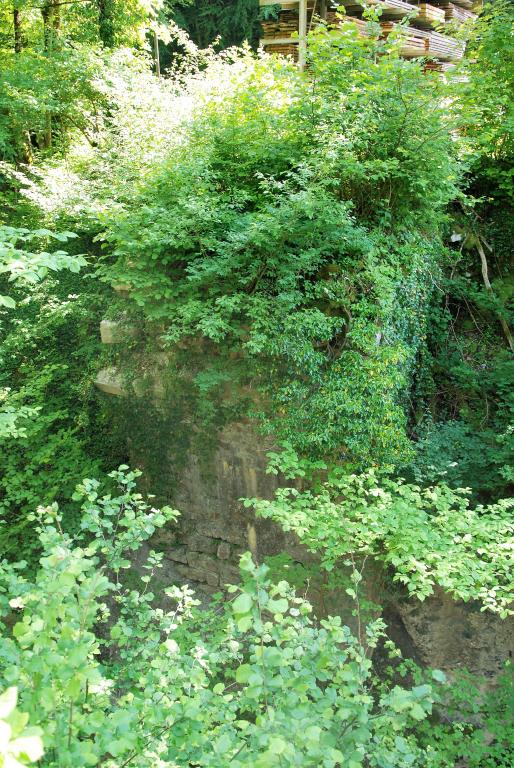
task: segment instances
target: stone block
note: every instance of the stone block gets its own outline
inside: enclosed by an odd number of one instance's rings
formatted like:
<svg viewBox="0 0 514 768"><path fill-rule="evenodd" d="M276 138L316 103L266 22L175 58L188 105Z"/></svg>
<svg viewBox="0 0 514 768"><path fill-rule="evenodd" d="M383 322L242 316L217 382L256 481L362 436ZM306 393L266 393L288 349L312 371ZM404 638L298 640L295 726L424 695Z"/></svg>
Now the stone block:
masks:
<svg viewBox="0 0 514 768"><path fill-rule="evenodd" d="M152 537L152 544L160 548L167 548L172 547L178 543L178 533L176 529L169 524L157 530Z"/></svg>
<svg viewBox="0 0 514 768"><path fill-rule="evenodd" d="M188 540L187 544L189 549L199 552L202 552L209 555L215 555L218 547L219 542L215 539L209 536L206 536L202 534L194 533Z"/></svg>
<svg viewBox="0 0 514 768"><path fill-rule="evenodd" d="M211 571L205 571L193 567L180 565L182 566L177 566L177 570L184 579L208 584L210 586L215 587L219 585L219 578L218 574Z"/></svg>
<svg viewBox="0 0 514 768"><path fill-rule="evenodd" d="M122 322L113 320L103 319L100 323L100 333L102 344L116 344L126 342L134 338L137 334L137 328L132 325L127 325Z"/></svg>
<svg viewBox="0 0 514 768"><path fill-rule="evenodd" d="M115 367L110 367L99 370L95 379L94 383L97 388L107 394L119 396L126 394L123 378L120 372Z"/></svg>
<svg viewBox="0 0 514 768"><path fill-rule="evenodd" d="M169 550L165 552L165 558L172 561L181 563L186 564L188 563L188 555L186 547L181 546L179 547L174 547Z"/></svg>
<svg viewBox="0 0 514 768"><path fill-rule="evenodd" d="M187 562L192 567L203 571L218 572L220 563L215 558L203 553L188 551L187 556Z"/></svg>
<svg viewBox="0 0 514 768"><path fill-rule="evenodd" d="M221 542L217 548L217 557L221 560L229 560L231 553L231 545L227 542Z"/></svg>
<svg viewBox="0 0 514 768"><path fill-rule="evenodd" d="M207 536L223 540L232 544L246 546L246 533L245 529L238 528L230 524L229 520L223 521L219 520L206 523L201 523L198 527L199 532Z"/></svg>
<svg viewBox="0 0 514 768"><path fill-rule="evenodd" d="M514 618L500 619L497 615L480 611L480 605L455 600L439 588L425 601L407 600L398 602L395 606L418 656L424 665L441 669L450 674L456 670L465 667L473 673L494 679L504 665L514 654Z"/></svg>
<svg viewBox="0 0 514 768"><path fill-rule="evenodd" d="M220 583L223 587L227 584L238 584L241 580L241 576L240 571L238 567L226 564L223 564L220 573Z"/></svg>
<svg viewBox="0 0 514 768"><path fill-rule="evenodd" d="M221 590L220 586L214 586L204 583L199 583L197 589L199 594L197 594L197 598L200 597L202 593L211 596L216 594L220 592ZM209 602L206 603L205 608L209 608Z"/></svg>

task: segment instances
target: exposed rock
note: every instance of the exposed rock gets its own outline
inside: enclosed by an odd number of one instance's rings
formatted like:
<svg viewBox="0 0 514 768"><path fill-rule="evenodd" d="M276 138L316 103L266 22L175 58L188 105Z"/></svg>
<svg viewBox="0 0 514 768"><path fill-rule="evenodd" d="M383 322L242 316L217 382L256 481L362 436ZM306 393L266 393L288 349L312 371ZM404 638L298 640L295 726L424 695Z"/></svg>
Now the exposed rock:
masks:
<svg viewBox="0 0 514 768"><path fill-rule="evenodd" d="M183 546L179 547L173 547L166 551L166 559L184 564L188 564L188 551L186 547Z"/></svg>
<svg viewBox="0 0 514 768"><path fill-rule="evenodd" d="M203 553L188 551L187 560L188 564L197 570L208 571L215 573L217 573L219 565L219 561L212 557Z"/></svg>
<svg viewBox="0 0 514 768"><path fill-rule="evenodd" d="M136 327L132 325L127 325L120 321L104 319L100 322L100 333L102 344L117 344L129 341L137 336L138 331Z"/></svg>
<svg viewBox="0 0 514 768"><path fill-rule="evenodd" d="M424 602L410 600L397 603L396 608L420 659L423 664L449 672L464 668L472 672L491 677L495 676L514 653L514 619L502 619L491 613L481 612L479 604L467 603L453 600L449 595L438 589L436 593Z"/></svg>
<svg viewBox="0 0 514 768"><path fill-rule="evenodd" d="M188 540L188 547L193 550L211 555L215 555L219 544L217 540L209 536L197 533L191 536Z"/></svg>
<svg viewBox="0 0 514 768"><path fill-rule="evenodd" d="M226 542L223 542L218 545L217 550L217 557L222 560L226 560L230 558L231 553L231 549L230 544Z"/></svg>
<svg viewBox="0 0 514 768"><path fill-rule="evenodd" d="M95 386L104 393L112 395L121 396L125 394L123 378L120 372L114 367L101 369L98 373L94 381Z"/></svg>
<svg viewBox="0 0 514 768"><path fill-rule="evenodd" d="M219 576L217 573L209 571L203 571L199 569L188 566L177 566L177 571L187 580L193 580L201 583L204 582L211 586L219 586Z"/></svg>

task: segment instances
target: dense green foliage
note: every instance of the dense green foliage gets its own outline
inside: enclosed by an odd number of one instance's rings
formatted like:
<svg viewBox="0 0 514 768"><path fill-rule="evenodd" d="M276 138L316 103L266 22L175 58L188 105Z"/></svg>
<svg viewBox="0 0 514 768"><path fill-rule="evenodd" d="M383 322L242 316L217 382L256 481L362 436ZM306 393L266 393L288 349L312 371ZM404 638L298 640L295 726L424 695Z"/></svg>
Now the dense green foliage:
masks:
<svg viewBox="0 0 514 768"><path fill-rule="evenodd" d="M27 713L20 713L16 707L17 701L17 691L16 687L11 687L0 695L0 763L3 768L15 768L35 762L40 759L43 754L43 749L40 729L32 728L26 728L28 717Z"/></svg>
<svg viewBox="0 0 514 768"><path fill-rule="evenodd" d="M455 243L452 249L453 258L447 263L428 312L427 342L419 361L414 392L413 430L418 440L417 455L412 468L417 479L435 481L443 474L453 486L471 487L476 494L488 500L508 495L512 488L514 392L513 328L512 245L514 239L512 181L514 162L512 100L509 95L514 87L514 66L512 34L514 20L511 2L497 2L487 6L472 33L464 69L467 79L461 85L456 106L460 123L460 151L466 168L465 187L466 197L451 207ZM486 287L480 247L484 254L491 290Z"/></svg>
<svg viewBox="0 0 514 768"><path fill-rule="evenodd" d="M155 78L147 49L156 29L163 51L172 17L203 47L255 41L259 10L255 1L196 2L13 0L0 8L0 592L0 768L16 768L36 759L43 766L321 766L344 768L456 768L512 768L512 667L498 679L496 692L464 674L446 686L443 675L400 661L364 592L368 569L377 569L402 597L423 600L439 589L507 619L512 613L512 479L514 392L511 214L513 210L512 7L502 0L487 8L471 30L466 61L445 78L399 57L396 36L380 41L374 23L362 38L353 24L310 33L308 69L246 49L199 51L179 30L168 49L173 65L166 78ZM168 586L159 573L163 558L146 544L157 527L175 522L176 511L152 509L136 491L135 482L165 497L179 482L188 450L201 461L213 449L220 426L249 417L283 447L270 456L270 470L286 481L273 501L247 500L246 504L296 534L321 561L317 576L339 586L352 601L354 634L337 618L313 618L310 605L246 554L241 561L241 583L209 608L198 604L188 587ZM114 403L93 390L94 373L104 365L122 370L126 396ZM129 343L100 348L97 323L106 315L127 330ZM123 468L109 475L104 497L96 481L83 481L125 461L128 450L145 467L144 478ZM378 676L369 656L376 646L392 665ZM128 286L128 298L116 299L110 285Z"/></svg>
<svg viewBox="0 0 514 768"><path fill-rule="evenodd" d="M163 556L151 551L139 565L138 583L125 584L124 575L144 541L178 513L166 507L161 512L149 507L135 490L136 475L122 467L110 476L118 486L117 495L101 496L99 482L86 479L74 496L82 501L81 533L73 538L63 532L57 505L37 510L37 528L43 551L41 567L33 581L24 576L24 563L0 565L0 616L6 621L0 647L0 683L10 687L6 698L12 705L15 686L31 724L43 726L44 766L128 765L211 766L287 766L404 767L440 768L458 754L485 759L509 750L508 698L496 697L487 717L495 740L486 743L471 723L481 707L480 694L457 725L429 725L428 719L436 701L452 708L473 689L464 678L458 688L446 689L444 675L436 671L427 675L405 663L403 672L412 671L418 683L410 687L375 678L369 655L384 634L381 620L367 626L364 646L335 618L313 623L309 604L295 595L287 583L270 584L266 566L256 567L249 553L241 558L241 585L228 588L233 597L209 612L198 611L190 589L168 586L156 580ZM38 728L4 747L35 760L41 756ZM17 733L26 725L27 717L11 719L0 711ZM166 607L154 607L155 587L166 595ZM399 654L389 643L391 659Z"/></svg>
<svg viewBox="0 0 514 768"><path fill-rule="evenodd" d="M195 43L201 48L206 48L218 39L219 45L224 48L234 45L240 45L245 40L253 44L257 41L259 32L259 7L258 0L192 0L192 2L184 3L177 9L172 7L172 15L176 22L187 31ZM165 2L165 9L169 3Z"/></svg>
<svg viewBox="0 0 514 768"><path fill-rule="evenodd" d="M70 504L71 494L81 474L99 471L103 460L108 465L121 457L111 445L103 423L103 417L92 391L95 358L101 353L96 331L107 302L93 283L88 286L85 278L66 277L33 290L29 299L22 300L16 312L4 317L4 336L0 351L0 390L2 397L0 404L0 502L1 519L0 538L3 554L33 558L39 549L37 540L28 534L32 527L28 516L41 501L49 504L56 500L62 504L67 526L72 529L76 524L76 505Z"/></svg>
<svg viewBox="0 0 514 768"><path fill-rule="evenodd" d="M57 507L39 508L38 529L43 549L41 568L34 582L24 579L22 566L2 564L0 571L0 603L3 617L15 610L18 619L0 642L1 684L18 686L21 707L29 713L31 724L43 724L46 766L121 765L147 766L156 762L171 766L270 766L277 758L283 766L363 766L411 766L418 760L431 760L434 750L421 748L409 732L412 726L428 717L435 696L430 685L375 691L369 654L337 619L325 619L318 628L309 617L311 607L283 582L273 587L266 578L266 566L256 567L249 554L241 558L242 585L231 589L234 597L216 620L214 639L205 636L205 617L192 611L195 603L188 588L164 587L170 603L166 609L154 608L150 582L160 564L159 555L150 551L139 588L123 586L123 571L130 566L130 557L155 530L176 515L171 509L151 510L134 491L135 474L120 470L112 475L119 485L118 495L102 497L96 481L85 481L76 494L83 499L82 537L74 541L61 530ZM383 629L378 621L367 630L368 650L376 645Z"/></svg>
<svg viewBox="0 0 514 768"><path fill-rule="evenodd" d="M247 500L246 505L255 507L259 515L276 520L286 530L292 530L311 552L322 551L321 565L329 571L344 564L354 566L356 557L361 565L368 559L377 560L385 564L393 574L393 579L406 586L408 594L422 600L433 594L436 585L464 601L479 600L485 610L497 612L503 617L511 614L514 594L511 576L514 538L513 499L506 499L493 506L470 508L469 492L452 489L445 485L424 488L386 477L379 477L373 472L350 476L334 469L327 480L312 490L300 491L293 487L279 489L274 500ZM292 479L295 475L294 456L288 451L287 470L279 459L278 467L272 463L273 470L283 468Z"/></svg>
<svg viewBox="0 0 514 768"><path fill-rule="evenodd" d="M438 235L445 203L455 194L457 173L445 111L433 108L434 100L442 97L440 81L423 75L420 65L400 60L394 47L383 51L383 43L360 37L352 24L342 32L347 57L323 35L313 40L310 77L301 76L293 65L247 54L214 62L207 68L191 119L178 126L174 144L147 184L140 187L122 215L115 218L105 236L117 259L107 275L132 286L132 296L150 318L166 323L165 339L169 345L201 335L212 358L204 358L202 379L219 377L261 393L262 416L275 434L288 439L307 454L329 456L361 467L374 462L397 463L409 455L403 400L425 325L424 310L444 250Z"/></svg>

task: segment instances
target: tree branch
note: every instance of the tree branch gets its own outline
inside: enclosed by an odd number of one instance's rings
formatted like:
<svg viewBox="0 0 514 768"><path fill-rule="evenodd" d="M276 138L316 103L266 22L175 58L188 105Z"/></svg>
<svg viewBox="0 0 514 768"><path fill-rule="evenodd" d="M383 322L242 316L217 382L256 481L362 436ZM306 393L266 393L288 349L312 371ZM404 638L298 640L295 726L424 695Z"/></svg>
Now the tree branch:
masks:
<svg viewBox="0 0 514 768"><path fill-rule="evenodd" d="M480 238L477 236L476 241L477 245L476 246L480 256L481 262L483 280L487 292L496 298L491 284L489 279L488 270L488 265L485 252ZM504 334L510 349L514 354L514 338L505 317L499 312L497 312L498 318Z"/></svg>

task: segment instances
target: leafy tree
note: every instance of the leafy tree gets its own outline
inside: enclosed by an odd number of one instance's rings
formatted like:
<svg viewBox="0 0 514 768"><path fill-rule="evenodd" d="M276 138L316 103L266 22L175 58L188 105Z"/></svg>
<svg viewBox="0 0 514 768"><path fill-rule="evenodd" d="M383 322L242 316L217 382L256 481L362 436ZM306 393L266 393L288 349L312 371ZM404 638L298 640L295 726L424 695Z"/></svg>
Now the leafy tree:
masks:
<svg viewBox="0 0 514 768"><path fill-rule="evenodd" d="M101 349L98 327L108 301L88 276L64 272L57 278L48 278L38 286L32 286L28 296L21 289L16 310L5 309L1 317L0 369L0 545L3 556L26 558L32 566L37 562L39 542L28 533L34 526L28 517L40 500L48 504L56 500L62 503L62 513L68 530L76 529L78 507L69 499L80 475L99 471L104 458L108 464L124 458L125 448L118 449L109 438L101 406L94 394L93 379Z"/></svg>
<svg viewBox="0 0 514 768"><path fill-rule="evenodd" d="M507 0L486 3L469 41L467 67L468 79L462 95L463 118L469 143L470 169L475 195L496 196L512 205L514 201L514 181L513 177L514 153L514 110L510 96L514 87L514 56L512 48L512 37L514 26L514 11L511 3Z"/></svg>
<svg viewBox="0 0 514 768"><path fill-rule="evenodd" d="M102 70L102 62L92 49L76 48L59 48L49 56L39 50L28 49L16 54L8 50L0 50L0 59L3 75L0 91L0 158L11 163L31 163L34 149L54 149L66 147L71 133L80 132L92 142L95 128L95 118L104 100L97 78Z"/></svg>
<svg viewBox="0 0 514 768"><path fill-rule="evenodd" d="M173 14L176 23L188 32L195 44L202 48L206 48L217 39L220 45L223 49L235 45L241 45L245 40L251 43L256 43L259 35L259 5L257 0L194 0L192 2L180 4ZM169 3L165 1L165 8L167 11Z"/></svg>
<svg viewBox="0 0 514 768"><path fill-rule="evenodd" d="M30 252L20 245L36 240L56 240L64 243L77 236L70 232L55 233L44 229L32 231L26 229L0 226L0 275L9 275L9 281L27 284L34 284L46 276L48 272L66 269L77 273L86 263L82 255L70 256L66 251L56 251L52 252L40 251L36 253ZM17 303L9 296L0 295L0 306L14 308Z"/></svg>
<svg viewBox="0 0 514 768"><path fill-rule="evenodd" d="M416 456L410 469L419 481L436 482L442 475L453 486L472 486L476 498L484 501L495 500L512 492L514 391L512 273L512 197L513 133L511 93L514 75L512 48L513 11L511 3L487 4L473 28L454 99L454 105L460 121L461 152L467 171L463 186L466 196L452 207L452 257L447 263L427 315L427 342L419 352L411 415L412 431L416 439Z"/></svg>
<svg viewBox="0 0 514 768"><path fill-rule="evenodd" d="M129 45L141 50L146 46L146 31L156 20L160 3L152 0L79 0L68 2L56 0L40 0L34 3L23 0L14 0L1 12L5 19L8 34L0 38L0 63L3 75L0 91L0 159L12 162L31 162L34 148L48 150L56 144L58 148L64 147L74 131L81 131L89 142L93 142L103 110L106 106L102 81L109 79L105 69L106 56L101 56L101 43L108 49Z"/></svg>

